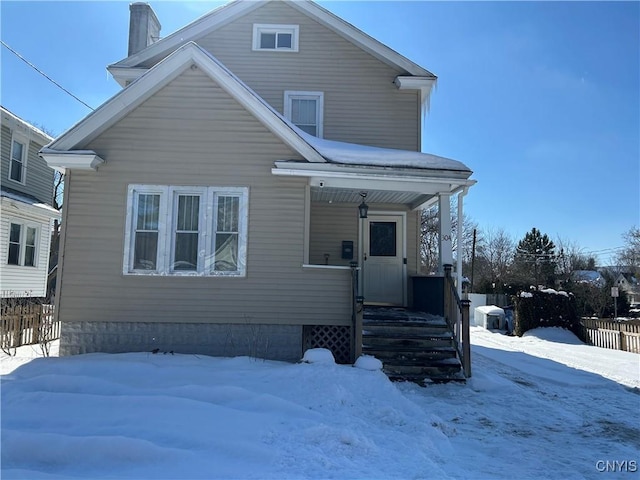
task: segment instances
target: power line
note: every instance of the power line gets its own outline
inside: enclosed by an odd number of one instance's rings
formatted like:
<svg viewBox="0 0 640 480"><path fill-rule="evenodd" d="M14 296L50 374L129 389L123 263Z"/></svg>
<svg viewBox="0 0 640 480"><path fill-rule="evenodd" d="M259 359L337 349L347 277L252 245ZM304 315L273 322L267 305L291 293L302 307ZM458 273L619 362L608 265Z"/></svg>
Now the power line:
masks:
<svg viewBox="0 0 640 480"><path fill-rule="evenodd" d="M94 109L75 95L51 78L45 73L38 68L9 46L2 40L0 40L1 44L20 59L48 80L66 93L85 106L94 112Z"/></svg>

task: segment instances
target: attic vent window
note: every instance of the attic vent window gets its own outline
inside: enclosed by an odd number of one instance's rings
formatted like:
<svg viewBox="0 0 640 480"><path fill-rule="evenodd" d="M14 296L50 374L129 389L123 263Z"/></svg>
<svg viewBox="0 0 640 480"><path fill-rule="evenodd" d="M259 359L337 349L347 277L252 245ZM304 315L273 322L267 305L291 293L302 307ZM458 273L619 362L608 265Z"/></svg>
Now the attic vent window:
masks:
<svg viewBox="0 0 640 480"><path fill-rule="evenodd" d="M299 25L293 25L257 24L253 24L253 50L258 51L279 51L298 52L298 47Z"/></svg>

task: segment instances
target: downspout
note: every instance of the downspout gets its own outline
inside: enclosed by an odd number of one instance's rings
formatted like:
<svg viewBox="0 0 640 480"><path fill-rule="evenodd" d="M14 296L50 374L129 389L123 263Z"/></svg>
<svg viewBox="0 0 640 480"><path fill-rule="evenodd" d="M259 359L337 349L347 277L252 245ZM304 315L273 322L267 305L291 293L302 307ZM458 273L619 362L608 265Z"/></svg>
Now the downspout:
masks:
<svg viewBox="0 0 640 480"><path fill-rule="evenodd" d="M458 194L457 217L457 263L456 267L457 281L457 286L456 286L459 298L462 299L462 283L463 279L462 272L462 247L463 225L463 198L468 192L468 187L466 187Z"/></svg>

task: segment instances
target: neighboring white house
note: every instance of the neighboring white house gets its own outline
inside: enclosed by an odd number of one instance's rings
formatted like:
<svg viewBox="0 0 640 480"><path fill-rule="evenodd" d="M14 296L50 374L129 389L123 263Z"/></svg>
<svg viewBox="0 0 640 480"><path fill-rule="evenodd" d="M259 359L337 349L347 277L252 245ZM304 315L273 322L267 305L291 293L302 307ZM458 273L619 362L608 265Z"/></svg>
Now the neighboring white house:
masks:
<svg viewBox="0 0 640 480"><path fill-rule="evenodd" d="M50 251L52 225L54 220L60 218L60 213L52 207L54 172L38 155L38 151L53 139L48 135L1 106L1 161L0 202L0 297L45 297L47 293L47 281Z"/></svg>
<svg viewBox="0 0 640 480"><path fill-rule="evenodd" d="M637 278L633 274L629 273L620 273L615 280L615 284L622 290L626 292L629 303L633 305L640 303L640 284Z"/></svg>

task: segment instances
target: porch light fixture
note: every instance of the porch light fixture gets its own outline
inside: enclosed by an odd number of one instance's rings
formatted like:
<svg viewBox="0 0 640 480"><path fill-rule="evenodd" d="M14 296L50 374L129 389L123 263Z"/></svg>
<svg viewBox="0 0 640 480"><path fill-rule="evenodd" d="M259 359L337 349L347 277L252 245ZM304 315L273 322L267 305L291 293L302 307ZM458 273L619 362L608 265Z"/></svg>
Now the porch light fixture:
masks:
<svg viewBox="0 0 640 480"><path fill-rule="evenodd" d="M359 218L364 219L368 218L368 212L369 206L365 203L365 199L367 195L367 192L360 192L360 196L362 197L362 201L360 205L358 207L359 213Z"/></svg>

